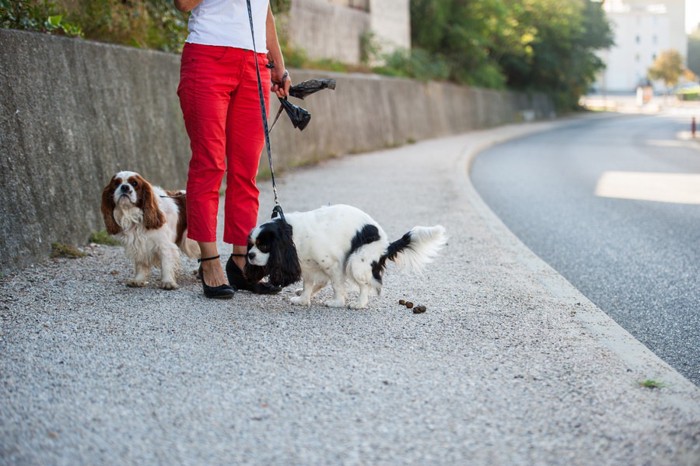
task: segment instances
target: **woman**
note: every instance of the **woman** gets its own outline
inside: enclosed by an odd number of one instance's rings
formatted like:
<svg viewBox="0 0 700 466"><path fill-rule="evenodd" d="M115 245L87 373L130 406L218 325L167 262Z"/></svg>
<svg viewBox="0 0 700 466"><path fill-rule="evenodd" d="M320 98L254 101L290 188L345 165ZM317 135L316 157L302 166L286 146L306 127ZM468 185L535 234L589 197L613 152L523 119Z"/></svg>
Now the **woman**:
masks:
<svg viewBox="0 0 700 466"><path fill-rule="evenodd" d="M255 52L258 60L266 106L269 110L269 95L270 89L280 97L286 97L292 82L285 68L269 0L250 0L255 37L254 48L246 0L175 0L176 9L191 13L188 24L189 34L183 49L178 93L192 152L188 173L187 192L188 236L199 243L201 251L200 272L205 296L209 298L230 299L238 288L260 293L273 293L280 290L264 283L251 283L244 278L243 270L246 262L247 236L257 222L259 202L255 179L264 142L264 136L255 64ZM227 263L225 276L219 257L216 240L217 216L220 186L225 172L227 177L225 201L224 242L234 245L232 254Z"/></svg>

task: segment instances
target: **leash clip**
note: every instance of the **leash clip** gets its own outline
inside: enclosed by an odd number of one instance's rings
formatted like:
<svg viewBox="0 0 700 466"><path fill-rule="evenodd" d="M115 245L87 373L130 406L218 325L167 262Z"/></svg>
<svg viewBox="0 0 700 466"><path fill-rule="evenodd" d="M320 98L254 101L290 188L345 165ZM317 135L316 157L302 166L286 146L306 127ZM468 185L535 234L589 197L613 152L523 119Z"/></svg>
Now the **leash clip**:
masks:
<svg viewBox="0 0 700 466"><path fill-rule="evenodd" d="M284 221L284 214L282 208L280 204L276 204L273 209L271 219L274 219L279 218Z"/></svg>

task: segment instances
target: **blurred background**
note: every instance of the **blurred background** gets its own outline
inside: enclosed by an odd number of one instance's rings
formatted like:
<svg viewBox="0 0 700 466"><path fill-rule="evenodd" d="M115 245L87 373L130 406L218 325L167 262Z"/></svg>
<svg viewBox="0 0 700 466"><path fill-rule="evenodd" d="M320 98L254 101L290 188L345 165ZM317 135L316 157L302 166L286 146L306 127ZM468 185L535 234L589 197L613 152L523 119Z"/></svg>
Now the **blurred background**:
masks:
<svg viewBox="0 0 700 466"><path fill-rule="evenodd" d="M608 106L617 101L642 106L653 102L654 96L663 95L686 101L700 99L698 76L700 70L700 1L694 0L380 0L272 0L288 67L351 72L368 72L426 80L448 81L478 87L547 93L554 99L559 111ZM178 53L187 35L187 16L177 11L169 0L0 0L0 27L31 30Z"/></svg>

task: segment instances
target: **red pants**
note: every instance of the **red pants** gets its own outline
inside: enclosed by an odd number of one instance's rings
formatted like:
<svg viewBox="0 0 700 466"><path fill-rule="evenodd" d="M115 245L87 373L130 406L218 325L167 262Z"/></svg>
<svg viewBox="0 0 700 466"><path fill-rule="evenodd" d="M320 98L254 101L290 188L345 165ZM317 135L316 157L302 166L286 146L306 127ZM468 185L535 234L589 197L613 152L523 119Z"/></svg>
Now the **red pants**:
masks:
<svg viewBox="0 0 700 466"><path fill-rule="evenodd" d="M216 242L219 191L224 174L228 174L225 199L224 242L236 245L246 245L248 235L258 221L259 193L255 180L264 142L264 134L253 52L237 48L186 43L182 52L180 81L178 93L192 152L187 181L187 205L188 237L199 242ZM269 107L270 75L265 54L258 54L266 111Z"/></svg>

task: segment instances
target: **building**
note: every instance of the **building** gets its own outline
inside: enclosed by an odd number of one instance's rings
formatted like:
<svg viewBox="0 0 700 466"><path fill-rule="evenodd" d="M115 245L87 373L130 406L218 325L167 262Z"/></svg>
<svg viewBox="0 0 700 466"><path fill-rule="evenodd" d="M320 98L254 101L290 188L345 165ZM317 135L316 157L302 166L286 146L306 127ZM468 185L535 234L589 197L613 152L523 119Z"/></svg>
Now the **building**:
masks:
<svg viewBox="0 0 700 466"><path fill-rule="evenodd" d="M380 53L386 53L401 48L410 50L410 17L409 0L292 0L287 27L288 39L293 46L303 50L311 59L330 59L349 64L362 63L363 51L369 39L381 48Z"/></svg>
<svg viewBox="0 0 700 466"><path fill-rule="evenodd" d="M601 93L632 92L647 79L647 71L661 52L674 48L687 60L687 37L685 31L685 0L606 0L603 6L613 29L615 44L611 49L599 53L600 58L606 63L606 69L600 75L596 83L596 90Z"/></svg>

